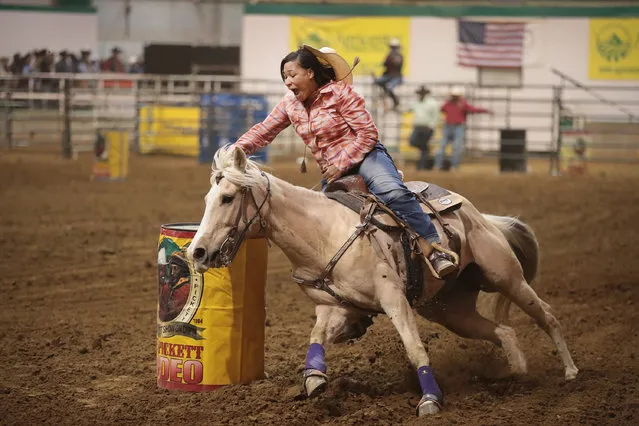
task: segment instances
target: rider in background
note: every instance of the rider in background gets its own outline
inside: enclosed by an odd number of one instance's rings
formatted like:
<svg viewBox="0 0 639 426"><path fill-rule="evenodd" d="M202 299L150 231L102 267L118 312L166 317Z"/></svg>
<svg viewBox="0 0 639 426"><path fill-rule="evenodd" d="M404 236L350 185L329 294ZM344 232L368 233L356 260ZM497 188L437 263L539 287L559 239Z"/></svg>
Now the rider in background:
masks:
<svg viewBox="0 0 639 426"><path fill-rule="evenodd" d="M441 278L458 270L450 256L442 251L439 235L429 216L423 212L413 193L405 186L391 157L379 140L378 131L370 114L366 109L364 99L352 89L352 69L345 60L332 49L325 47L319 50L305 44L301 49L289 53L281 62L280 75L289 91L263 122L255 125L234 143L249 155L273 141L276 136L291 124L314 156L325 179L329 183L345 175L358 174L362 176L370 191L381 200L398 216L407 222L421 237L418 242L426 258Z"/></svg>
<svg viewBox="0 0 639 426"><path fill-rule="evenodd" d="M394 37L389 43L390 51L383 62L384 71L381 77L375 79L375 83L384 89L384 92L393 100L393 109L396 111L399 105L399 100L393 90L403 82L402 70L404 61L403 56L400 52L400 41Z"/></svg>

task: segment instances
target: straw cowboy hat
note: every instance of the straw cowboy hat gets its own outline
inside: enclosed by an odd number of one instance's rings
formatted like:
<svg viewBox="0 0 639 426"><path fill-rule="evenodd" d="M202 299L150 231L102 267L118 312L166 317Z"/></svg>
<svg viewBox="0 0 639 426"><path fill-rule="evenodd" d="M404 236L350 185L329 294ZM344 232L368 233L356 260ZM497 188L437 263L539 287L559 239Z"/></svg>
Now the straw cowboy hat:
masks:
<svg viewBox="0 0 639 426"><path fill-rule="evenodd" d="M337 81L343 81L351 86L353 82L352 70L357 64L359 62L359 58L355 59L353 67L349 66L346 60L333 49L329 47L321 47L319 50L307 44L303 44L302 47L315 55L322 65L331 67L335 73Z"/></svg>
<svg viewBox="0 0 639 426"><path fill-rule="evenodd" d="M392 47L400 47L401 45L400 40L397 38L392 38L389 42L389 46Z"/></svg>

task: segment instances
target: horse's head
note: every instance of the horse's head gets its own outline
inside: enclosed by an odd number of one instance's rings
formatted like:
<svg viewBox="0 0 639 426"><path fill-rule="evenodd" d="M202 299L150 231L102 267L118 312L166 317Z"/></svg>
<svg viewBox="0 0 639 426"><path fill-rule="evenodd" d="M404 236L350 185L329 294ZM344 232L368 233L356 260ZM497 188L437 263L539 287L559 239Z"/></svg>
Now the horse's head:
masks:
<svg viewBox="0 0 639 426"><path fill-rule="evenodd" d="M247 159L243 151L239 148L222 147L215 153L211 178L211 188L205 197L205 211L197 232L186 254L199 272L204 272L210 267L222 267L230 264L244 239L255 237L265 225L263 217L266 203L270 195L270 182L267 175L262 172L255 163Z"/></svg>

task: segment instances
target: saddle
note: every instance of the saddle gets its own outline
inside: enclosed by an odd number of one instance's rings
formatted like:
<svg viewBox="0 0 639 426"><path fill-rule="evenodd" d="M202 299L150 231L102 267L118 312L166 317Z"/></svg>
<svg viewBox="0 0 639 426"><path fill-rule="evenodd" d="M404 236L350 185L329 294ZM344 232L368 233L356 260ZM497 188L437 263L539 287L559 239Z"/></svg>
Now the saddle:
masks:
<svg viewBox="0 0 639 426"><path fill-rule="evenodd" d="M351 175L339 179L329 184L325 190L325 195L329 198L338 202L360 214L363 224L367 221L381 230L388 232L400 232L400 238L407 267L406 276L406 297L411 304L422 295L423 281L423 262L413 255L415 240L417 234L380 201L369 191L362 177L358 175ZM444 231L448 237L450 246L454 251L458 251L459 236L449 229L442 216L459 209L462 204L462 197L443 188L426 182L412 181L404 183L417 198L423 211L440 222Z"/></svg>
<svg viewBox="0 0 639 426"><path fill-rule="evenodd" d="M423 211L440 222L446 232L447 228L441 217L460 208L462 204L462 197L441 187L427 182L415 181L409 181L404 184L417 198ZM360 175L351 175L339 179L326 186L325 193L327 197L339 202L354 211L360 213L366 202L372 195L363 179ZM378 210L374 216L374 221L378 222L387 231L401 229L393 213L383 210Z"/></svg>

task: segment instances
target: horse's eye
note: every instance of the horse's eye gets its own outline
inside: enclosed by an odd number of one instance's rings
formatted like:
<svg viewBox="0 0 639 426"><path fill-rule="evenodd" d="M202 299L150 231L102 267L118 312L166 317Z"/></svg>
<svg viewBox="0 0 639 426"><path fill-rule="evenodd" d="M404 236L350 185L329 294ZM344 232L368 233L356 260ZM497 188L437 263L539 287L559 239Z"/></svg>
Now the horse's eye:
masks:
<svg viewBox="0 0 639 426"><path fill-rule="evenodd" d="M227 204L232 202L234 198L234 196L230 195L222 195L221 200L222 198L222 204Z"/></svg>

